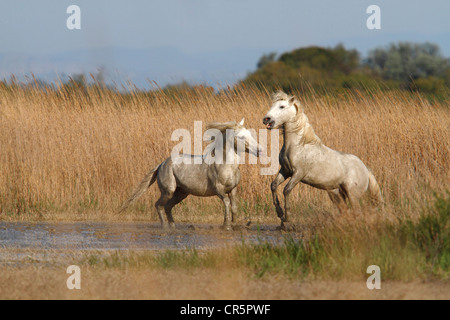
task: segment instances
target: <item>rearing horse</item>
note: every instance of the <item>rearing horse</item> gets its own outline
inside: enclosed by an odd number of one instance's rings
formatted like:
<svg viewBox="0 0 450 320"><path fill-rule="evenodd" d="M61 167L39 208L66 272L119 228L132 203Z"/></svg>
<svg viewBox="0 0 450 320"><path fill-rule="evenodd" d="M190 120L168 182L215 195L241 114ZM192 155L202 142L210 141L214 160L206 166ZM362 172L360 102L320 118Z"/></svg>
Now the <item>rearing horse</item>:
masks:
<svg viewBox="0 0 450 320"><path fill-rule="evenodd" d="M282 128L284 136L284 144L279 155L279 160L281 167L278 174L271 184L272 195L277 214L281 221L281 228L286 229L289 221L290 209L289 195L294 187L301 182L320 189L326 190L331 200L338 208L341 213L347 210L346 199L355 208L360 209L358 200L368 189L373 199L382 202L380 188L375 178L360 159L354 155L342 153L325 146L315 133L307 118L300 103L296 97L280 91L272 95L272 106L268 113L264 116L263 121L267 129ZM278 186L288 178L291 178L284 188L285 208L281 208L276 192Z"/></svg>

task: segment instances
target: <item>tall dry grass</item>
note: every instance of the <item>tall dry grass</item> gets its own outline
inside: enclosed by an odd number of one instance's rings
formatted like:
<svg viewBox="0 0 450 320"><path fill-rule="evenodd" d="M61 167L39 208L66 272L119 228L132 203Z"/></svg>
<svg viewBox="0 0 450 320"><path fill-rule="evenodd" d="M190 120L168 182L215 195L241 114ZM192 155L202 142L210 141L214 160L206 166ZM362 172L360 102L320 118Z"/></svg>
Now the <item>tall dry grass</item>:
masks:
<svg viewBox="0 0 450 320"><path fill-rule="evenodd" d="M198 87L192 90L169 93L164 91L142 92L135 90L125 93L96 86L85 88L61 85L47 90L33 86L1 85L0 91L0 219L26 219L35 218L54 219L99 218L124 219L113 214L130 193L147 171L170 155L170 151L178 142L170 141L171 133L178 128L186 128L193 134L194 121L203 121L203 130L207 122L237 120L246 117L246 128L263 129L261 119L270 106L269 92L241 88L216 94L209 89ZM350 92L337 96L322 96L314 94L299 97L317 134L328 147L359 156L373 172L380 184L386 203L386 210L396 214L413 214L426 205L434 193L449 189L449 135L450 113L447 99L442 102L431 102L420 95L399 91L389 92L376 91L372 92ZM259 175L260 165L242 165L242 179L239 187L240 217L268 221L276 221L271 199L269 185L273 177ZM202 199L190 197L175 211L175 219L189 221L222 221L222 204L215 198ZM301 184L292 197L298 212L320 212L333 210L326 193ZM159 191L154 187L129 212L127 217L157 220L153 207Z"/></svg>

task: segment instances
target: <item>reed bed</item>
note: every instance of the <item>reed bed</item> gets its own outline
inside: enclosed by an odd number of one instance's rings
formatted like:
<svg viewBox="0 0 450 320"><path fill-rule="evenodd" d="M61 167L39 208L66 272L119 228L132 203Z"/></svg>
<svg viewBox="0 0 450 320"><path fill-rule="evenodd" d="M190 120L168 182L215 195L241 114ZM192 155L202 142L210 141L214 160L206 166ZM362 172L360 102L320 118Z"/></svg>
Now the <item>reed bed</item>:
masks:
<svg viewBox="0 0 450 320"><path fill-rule="evenodd" d="M204 131L208 122L246 119L245 127L263 131L262 118L270 106L270 92L247 87L226 88L217 92L209 88L200 86L185 90L167 90L141 91L132 87L127 93L97 85L83 86L58 84L45 88L34 85L3 84L0 89L0 219L18 220L37 219L62 220L93 219L136 219L157 220L153 205L159 192L154 185L126 214L119 216L115 213L122 202L127 198L146 172L169 156L172 148L179 142L170 140L174 129L185 128L193 135L194 121L202 121ZM449 129L450 119L449 98L434 102L419 94L402 91L345 91L339 95L318 95L313 92L299 97L317 134L328 147L359 156L373 172L381 187L386 204L385 210L393 216L414 216L428 205L434 194L449 189L449 168L450 148ZM270 183L274 176L260 176L261 164L243 164L241 168L242 177L239 192L240 220L277 221L271 201ZM196 222L219 222L223 219L221 202L215 198L189 198L175 209L175 221ZM292 197L298 219L334 210L325 192L301 184L293 193Z"/></svg>
<svg viewBox="0 0 450 320"><path fill-rule="evenodd" d="M52 267L35 264L4 268L0 298L103 298L108 297L131 298L193 298L285 298L326 297L375 298L365 287L367 265L379 265L382 271L383 287L377 298L396 298L406 297L448 299L450 198L449 160L450 152L449 126L450 122L449 95L439 100L404 91L384 91L376 89L329 95L317 94L298 95L317 134L328 147L359 156L373 172L381 187L385 203L384 208L368 209L365 205L361 215L338 215L324 191L301 185L292 193L293 221L301 229L279 247L269 243L236 246L220 250L200 251L194 248L185 251L94 253L71 262L83 267L83 290L77 295L60 285L66 281L67 254L62 262L48 261ZM189 130L193 137L194 121L202 121L204 131L208 122L246 119L246 128L265 130L261 119L270 107L270 92L247 87L226 88L218 92L201 86L185 90L167 90L141 91L131 86L128 92L99 86L56 85L45 88L35 85L7 84L0 82L0 220L57 220L137 220L158 221L153 205L159 192L155 186L123 215L117 215L117 210L128 197L147 171L165 159L178 141L171 141L172 131L182 128ZM239 187L239 222L279 223L272 204L270 186L273 177L260 175L261 164L240 166L242 178ZM219 199L190 197L175 208L174 217L177 222L194 223L221 223L223 206Z"/></svg>

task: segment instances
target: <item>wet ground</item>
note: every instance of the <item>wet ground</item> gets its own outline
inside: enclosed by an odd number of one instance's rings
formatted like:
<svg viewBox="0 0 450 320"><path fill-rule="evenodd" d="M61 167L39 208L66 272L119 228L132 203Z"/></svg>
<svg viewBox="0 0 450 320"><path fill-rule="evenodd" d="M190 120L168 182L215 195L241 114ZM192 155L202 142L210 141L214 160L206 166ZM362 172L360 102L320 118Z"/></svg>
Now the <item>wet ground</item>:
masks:
<svg viewBox="0 0 450 320"><path fill-rule="evenodd" d="M43 222L39 223L25 222L0 222L0 248L12 247L17 248L82 249L110 249L114 250L123 249L145 249L150 250L173 249L217 247L236 242L252 242L265 241L274 242L281 241L282 235L275 226L265 226L257 225L249 227L239 226L230 231L222 230L219 225L178 225L175 230L161 230L159 223L127 222L63 222L53 223Z"/></svg>
<svg viewBox="0 0 450 320"><path fill-rule="evenodd" d="M0 264L20 260L24 258L35 259L37 254L47 256L50 252L98 250L150 250L183 249L190 248L203 249L223 247L231 244L267 242L278 243L283 242L283 235L276 226L263 225L239 226L230 231L221 230L220 225L197 225L181 224L174 230L162 230L159 223L133 222L22 222L0 222Z"/></svg>

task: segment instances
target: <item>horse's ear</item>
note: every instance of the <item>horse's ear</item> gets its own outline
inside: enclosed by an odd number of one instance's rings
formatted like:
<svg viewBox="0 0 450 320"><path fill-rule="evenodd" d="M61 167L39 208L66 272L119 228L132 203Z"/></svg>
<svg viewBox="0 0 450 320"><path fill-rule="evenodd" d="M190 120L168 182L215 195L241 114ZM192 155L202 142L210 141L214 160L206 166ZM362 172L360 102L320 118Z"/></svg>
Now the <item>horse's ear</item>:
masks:
<svg viewBox="0 0 450 320"><path fill-rule="evenodd" d="M299 107L297 103L296 102L295 96L292 96L289 100L289 104L293 104L295 107L298 114L299 111Z"/></svg>
<svg viewBox="0 0 450 320"><path fill-rule="evenodd" d="M242 118L242 119L239 124L239 125L243 126L244 124L244 118Z"/></svg>
<svg viewBox="0 0 450 320"><path fill-rule="evenodd" d="M289 100L289 104L293 104L295 101L295 96L292 96Z"/></svg>

